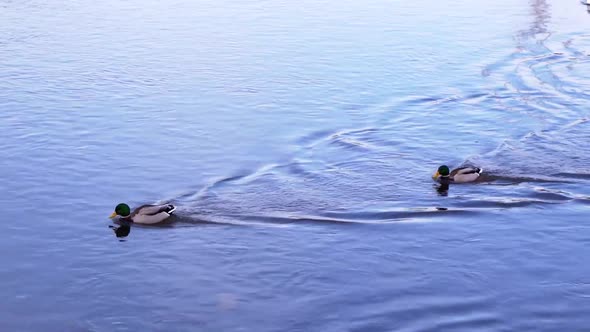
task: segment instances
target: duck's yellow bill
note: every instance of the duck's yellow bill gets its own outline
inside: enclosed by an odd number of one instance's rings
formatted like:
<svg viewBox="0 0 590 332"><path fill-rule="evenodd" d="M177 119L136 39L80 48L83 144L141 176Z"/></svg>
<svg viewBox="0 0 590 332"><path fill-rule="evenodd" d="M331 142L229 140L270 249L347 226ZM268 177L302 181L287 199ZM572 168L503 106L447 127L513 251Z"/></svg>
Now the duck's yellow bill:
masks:
<svg viewBox="0 0 590 332"><path fill-rule="evenodd" d="M117 214L118 213L114 212L108 217L112 219L113 218L117 216Z"/></svg>
<svg viewBox="0 0 590 332"><path fill-rule="evenodd" d="M435 179L439 177L440 175L440 174L437 170L433 175L432 177Z"/></svg>

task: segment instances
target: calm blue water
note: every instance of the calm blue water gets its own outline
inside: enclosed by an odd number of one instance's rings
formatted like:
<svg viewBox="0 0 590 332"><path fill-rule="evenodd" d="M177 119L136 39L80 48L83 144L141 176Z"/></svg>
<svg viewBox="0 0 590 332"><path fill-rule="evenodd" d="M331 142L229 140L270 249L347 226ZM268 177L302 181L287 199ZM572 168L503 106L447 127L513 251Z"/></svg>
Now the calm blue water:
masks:
<svg viewBox="0 0 590 332"><path fill-rule="evenodd" d="M414 2L377 0L359 1L59 1L0 1L0 204L1 208L0 329L6 331L587 331L590 306L589 223L590 205L590 34L588 9L577 1L528 0ZM134 226L124 243L113 237L108 216L119 201L134 205L169 201L179 206L176 218L161 227ZM485 182L452 186L446 196L439 195L429 176L441 165L475 164L486 169Z"/></svg>

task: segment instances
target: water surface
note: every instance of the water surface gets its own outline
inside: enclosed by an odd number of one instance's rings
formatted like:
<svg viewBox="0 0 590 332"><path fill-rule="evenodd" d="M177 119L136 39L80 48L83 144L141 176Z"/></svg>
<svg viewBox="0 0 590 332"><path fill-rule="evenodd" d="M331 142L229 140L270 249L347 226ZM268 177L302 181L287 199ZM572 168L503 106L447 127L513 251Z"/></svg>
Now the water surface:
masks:
<svg viewBox="0 0 590 332"><path fill-rule="evenodd" d="M0 196L3 263L0 267L0 330L17 331L584 331L590 306L590 269L586 267L590 202L590 114L587 108L590 86L590 38L587 8L576 1L446 1L430 3L399 1L158 1L49 2L32 1L0 1ZM133 205L169 201L178 206L177 217L162 227L134 226L124 243L114 238L107 218L118 201ZM429 177L442 162L454 166L473 164L486 169L481 183L453 186L442 196Z"/></svg>

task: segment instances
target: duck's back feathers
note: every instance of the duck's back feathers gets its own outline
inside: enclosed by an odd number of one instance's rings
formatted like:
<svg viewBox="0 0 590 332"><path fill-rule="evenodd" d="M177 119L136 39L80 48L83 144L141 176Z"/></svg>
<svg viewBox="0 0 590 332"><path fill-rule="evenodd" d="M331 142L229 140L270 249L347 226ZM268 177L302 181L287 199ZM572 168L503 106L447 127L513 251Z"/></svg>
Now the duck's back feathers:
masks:
<svg viewBox="0 0 590 332"><path fill-rule="evenodd" d="M144 205L136 208L129 218L132 221L139 224L155 224L161 222L170 217L172 213L176 210L175 206L171 204L165 204L163 205Z"/></svg>
<svg viewBox="0 0 590 332"><path fill-rule="evenodd" d="M480 175L483 169L475 167L461 167L454 170L449 174L453 182L458 183L474 182Z"/></svg>
<svg viewBox="0 0 590 332"><path fill-rule="evenodd" d="M139 207L135 209L134 214L139 215L153 215L158 214L162 212L170 213L174 212L176 208L171 204L164 204L162 205L144 205Z"/></svg>

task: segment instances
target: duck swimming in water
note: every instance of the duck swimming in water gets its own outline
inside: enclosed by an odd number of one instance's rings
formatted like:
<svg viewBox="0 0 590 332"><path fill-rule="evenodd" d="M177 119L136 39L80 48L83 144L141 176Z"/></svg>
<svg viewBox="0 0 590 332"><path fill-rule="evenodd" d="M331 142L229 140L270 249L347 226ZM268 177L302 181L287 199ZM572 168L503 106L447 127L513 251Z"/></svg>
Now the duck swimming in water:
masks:
<svg viewBox="0 0 590 332"><path fill-rule="evenodd" d="M176 209L174 205L170 204L156 205L142 205L131 212L130 208L125 202L117 205L114 212L110 215L110 219L120 216L122 221L133 222L139 224L154 224L159 223L169 218Z"/></svg>
<svg viewBox="0 0 590 332"><path fill-rule="evenodd" d="M437 170L432 177L434 180L442 184L457 183L465 183L472 182L477 180L481 174L482 170L481 168L473 167L461 167L450 171L448 166L442 165Z"/></svg>

